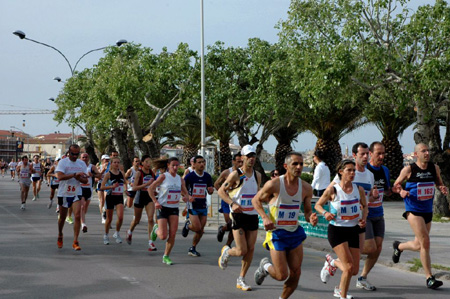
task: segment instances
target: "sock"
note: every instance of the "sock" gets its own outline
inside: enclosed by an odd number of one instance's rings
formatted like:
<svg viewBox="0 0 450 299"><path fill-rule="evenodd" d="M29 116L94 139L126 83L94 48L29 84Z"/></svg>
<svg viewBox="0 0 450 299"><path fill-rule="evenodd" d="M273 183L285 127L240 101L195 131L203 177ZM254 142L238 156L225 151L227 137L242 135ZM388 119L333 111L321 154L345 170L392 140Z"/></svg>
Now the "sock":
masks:
<svg viewBox="0 0 450 299"><path fill-rule="evenodd" d="M270 265L271 266L273 265L270 263L266 263L266 265L265 263L263 267L266 272L269 273L268 268L269 270Z"/></svg>
<svg viewBox="0 0 450 299"><path fill-rule="evenodd" d="M132 235L132 234L131 230L129 230L126 232L130 235Z"/></svg>
<svg viewBox="0 0 450 299"><path fill-rule="evenodd" d="M118 231L116 231L116 235L119 235L120 232Z"/></svg>

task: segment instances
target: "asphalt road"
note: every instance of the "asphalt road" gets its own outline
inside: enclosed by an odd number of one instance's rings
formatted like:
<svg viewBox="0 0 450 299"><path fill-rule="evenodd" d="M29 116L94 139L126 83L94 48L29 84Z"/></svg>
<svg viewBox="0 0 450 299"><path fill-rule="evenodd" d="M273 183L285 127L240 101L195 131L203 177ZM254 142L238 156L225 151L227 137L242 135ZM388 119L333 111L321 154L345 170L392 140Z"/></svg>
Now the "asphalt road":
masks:
<svg viewBox="0 0 450 299"><path fill-rule="evenodd" d="M66 223L64 245L62 249L56 247L57 227L57 215L54 209L47 209L49 190L48 186L43 186L40 197L37 201L31 201L32 195L31 190L26 210L21 212L18 183L0 177L0 298L193 298L278 298L281 293L282 283L267 277L262 286L256 286L253 280L253 274L261 258L269 254L261 247L262 237L258 237L253 264L247 275L247 282L254 287L251 292L243 292L235 288L236 279L239 273L240 263L238 258L231 259L226 270L220 270L217 264L218 255L223 244L219 244L216 239L216 225L209 226L197 249L203 256L194 258L186 254L193 236L190 234L186 239L182 237L180 224L174 249L171 256L174 263L171 267L161 263L164 244L161 240L155 241L159 251L148 253L146 227L139 224L133 235L133 244L116 244L111 236L111 244L106 246L102 243L103 228L98 211L96 198L94 198L87 219L89 229L88 233L81 233L80 240L81 251L76 252L71 249L73 233L72 226ZM374 293L355 288L356 277L352 279L349 292L357 298L450 298L450 285L446 281L441 289L434 291L426 289L423 276L380 265L376 265L369 279L379 288ZM339 277L333 277L327 285L320 282L319 273L324 261L324 253L305 248L300 284L292 298L334 298L332 292L334 287L339 281ZM126 210L122 235L123 239L133 215L132 210Z"/></svg>

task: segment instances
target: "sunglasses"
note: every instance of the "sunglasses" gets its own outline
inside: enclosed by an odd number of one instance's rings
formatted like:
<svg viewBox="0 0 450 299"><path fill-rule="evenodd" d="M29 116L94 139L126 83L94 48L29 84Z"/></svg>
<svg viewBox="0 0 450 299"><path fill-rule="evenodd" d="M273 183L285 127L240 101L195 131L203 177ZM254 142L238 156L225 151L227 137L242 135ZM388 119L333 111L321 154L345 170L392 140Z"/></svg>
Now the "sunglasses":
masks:
<svg viewBox="0 0 450 299"><path fill-rule="evenodd" d="M79 152L75 153L74 152L70 152L69 151L70 155L75 156L79 156L80 153Z"/></svg>

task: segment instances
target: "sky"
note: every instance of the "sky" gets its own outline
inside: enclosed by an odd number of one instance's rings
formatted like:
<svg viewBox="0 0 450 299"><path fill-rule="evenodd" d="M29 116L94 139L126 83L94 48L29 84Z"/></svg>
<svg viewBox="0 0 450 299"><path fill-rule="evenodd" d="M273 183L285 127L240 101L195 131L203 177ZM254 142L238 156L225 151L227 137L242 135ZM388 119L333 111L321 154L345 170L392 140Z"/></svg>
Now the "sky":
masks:
<svg viewBox="0 0 450 299"><path fill-rule="evenodd" d="M122 39L152 48L157 54L164 46L173 51L181 41L188 43L191 49L200 51L200 6L201 0L130 0L126 1L110 0L66 0L62 1L46 0L0 0L0 45L0 111L55 109L55 104L48 98L56 98L63 85L52 79L58 75L64 80L71 76L70 68L62 56L52 49L26 40L21 40L11 33L17 30L25 32L27 37L50 45L61 51L73 66L82 55L90 50L114 44L117 40ZM257 37L275 43L278 39L278 30L273 27L281 20L286 19L290 0L204 0L205 45L210 45L219 40L225 42L226 46L246 46L249 38ZM0 130L21 130L32 135L52 133L56 131L67 133L71 132L71 128L65 124L58 125L51 114L25 115L8 115L0 114ZM370 143L376 140L381 140L381 133L373 126L369 125L343 137L340 141L342 149L359 141ZM317 140L311 133L303 133L293 145L294 149L300 151L313 149ZM77 70L92 67L103 55L102 50L89 54L79 62ZM404 133L400 141L405 153L412 151L414 145L412 127ZM263 146L270 153L275 152L276 142L275 138L270 138ZM412 0L409 5L413 10L419 5L435 3L431 0Z"/></svg>

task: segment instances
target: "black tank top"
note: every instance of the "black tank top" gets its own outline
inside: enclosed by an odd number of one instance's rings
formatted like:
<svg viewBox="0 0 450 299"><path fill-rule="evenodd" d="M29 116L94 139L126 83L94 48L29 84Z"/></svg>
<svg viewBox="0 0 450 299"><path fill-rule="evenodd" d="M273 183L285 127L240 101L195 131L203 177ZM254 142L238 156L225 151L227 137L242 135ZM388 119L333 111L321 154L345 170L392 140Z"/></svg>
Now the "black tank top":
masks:
<svg viewBox="0 0 450 299"><path fill-rule="evenodd" d="M431 162L428 162L427 168L424 170L419 167L416 163L411 164L411 174L409 180L408 178L408 182L435 182L436 180L436 169L435 165Z"/></svg>

